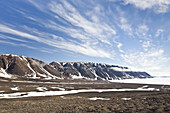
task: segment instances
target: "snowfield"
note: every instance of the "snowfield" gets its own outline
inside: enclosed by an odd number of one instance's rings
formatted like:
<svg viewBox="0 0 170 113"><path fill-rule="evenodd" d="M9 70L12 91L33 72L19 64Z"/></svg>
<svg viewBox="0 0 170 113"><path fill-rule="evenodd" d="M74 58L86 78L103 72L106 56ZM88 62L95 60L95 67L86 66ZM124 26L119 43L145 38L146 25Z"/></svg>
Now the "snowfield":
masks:
<svg viewBox="0 0 170 113"><path fill-rule="evenodd" d="M139 79L131 79L117 80L109 80L112 82L125 83L129 83L144 84L150 84L165 85L170 85L170 78L161 78L155 77L157 78L153 78Z"/></svg>

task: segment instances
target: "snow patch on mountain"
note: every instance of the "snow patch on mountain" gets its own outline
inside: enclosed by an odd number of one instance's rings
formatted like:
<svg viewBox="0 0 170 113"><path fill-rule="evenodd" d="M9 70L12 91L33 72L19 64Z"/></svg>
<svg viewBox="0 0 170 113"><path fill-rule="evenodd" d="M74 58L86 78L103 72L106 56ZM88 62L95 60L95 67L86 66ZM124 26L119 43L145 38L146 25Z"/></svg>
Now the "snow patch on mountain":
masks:
<svg viewBox="0 0 170 113"><path fill-rule="evenodd" d="M6 74L6 70L2 68L0 70L0 77L7 78L11 78L13 76L11 75L7 73Z"/></svg>

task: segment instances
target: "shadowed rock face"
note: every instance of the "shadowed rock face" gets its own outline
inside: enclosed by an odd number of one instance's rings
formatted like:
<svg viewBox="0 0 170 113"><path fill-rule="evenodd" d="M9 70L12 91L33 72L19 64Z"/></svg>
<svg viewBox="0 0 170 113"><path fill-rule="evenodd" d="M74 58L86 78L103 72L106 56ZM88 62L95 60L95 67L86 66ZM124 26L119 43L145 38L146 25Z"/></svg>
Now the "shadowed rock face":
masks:
<svg viewBox="0 0 170 113"><path fill-rule="evenodd" d="M55 75L57 77L61 77L59 72L49 65L41 61L35 59L22 56L14 55L1 55L0 58L0 65L1 71L3 68L6 72L7 73L13 75L33 77L36 78L36 77L43 78L54 77L55 79Z"/></svg>
<svg viewBox="0 0 170 113"><path fill-rule="evenodd" d="M27 57L16 55L0 55L0 73L6 73L11 75L15 75L21 77L39 78L42 79L42 78L49 79L56 79L60 78L75 79L79 78L84 79L103 80L123 79L132 78L150 78L151 76L145 72L138 72L130 70L128 67L123 67L119 66L111 65L97 63L93 63L73 62L59 62L61 63L53 62L49 64L48 64L42 61L35 59Z"/></svg>
<svg viewBox="0 0 170 113"><path fill-rule="evenodd" d="M0 68L2 68L6 70L6 72L11 74L23 76L26 74L30 74L33 72L28 68L27 64L27 61L26 60L22 60L22 57L18 56L14 56L10 55L6 56L8 55L1 55L0 58Z"/></svg>
<svg viewBox="0 0 170 113"><path fill-rule="evenodd" d="M151 78L151 77L148 73L144 72L139 72L130 70L128 67L123 67L119 66L111 65L96 63L91 63L73 62L68 62L64 63L64 62L59 63L55 62L50 63L53 67L64 75L66 76L70 76L71 77L72 75L82 77L94 79L101 79L106 80L119 79L136 78Z"/></svg>

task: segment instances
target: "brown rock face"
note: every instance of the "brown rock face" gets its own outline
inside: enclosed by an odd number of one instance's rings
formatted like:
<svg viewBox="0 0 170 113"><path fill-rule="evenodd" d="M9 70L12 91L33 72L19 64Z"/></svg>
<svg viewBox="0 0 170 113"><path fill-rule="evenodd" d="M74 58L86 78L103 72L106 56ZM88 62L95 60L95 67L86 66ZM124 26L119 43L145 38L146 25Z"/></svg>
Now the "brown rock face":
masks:
<svg viewBox="0 0 170 113"><path fill-rule="evenodd" d="M52 67L49 65L43 62L36 59L31 58L22 56L14 55L0 55L0 68L3 68L6 72L7 73L11 74L12 75L23 76L28 77L32 77L37 78L35 77L44 78L49 78L49 77L53 78L57 77L61 77L60 73Z"/></svg>
<svg viewBox="0 0 170 113"><path fill-rule="evenodd" d="M1 55L0 58L0 67L4 69L8 68L6 67L7 65L7 57L5 55Z"/></svg>

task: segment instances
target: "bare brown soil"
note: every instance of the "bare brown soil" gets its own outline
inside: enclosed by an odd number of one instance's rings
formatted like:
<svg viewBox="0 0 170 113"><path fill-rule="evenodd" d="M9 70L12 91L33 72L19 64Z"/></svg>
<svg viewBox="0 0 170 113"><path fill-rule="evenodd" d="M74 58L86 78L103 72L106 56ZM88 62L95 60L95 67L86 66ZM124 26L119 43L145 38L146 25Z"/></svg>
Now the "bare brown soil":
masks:
<svg viewBox="0 0 170 113"><path fill-rule="evenodd" d="M170 86L166 86L162 87L161 85L148 85L148 87L153 88L158 88L161 90L160 91L138 92L116 92L94 93L81 93L70 95L59 96L43 97L32 97L17 99L0 99L0 112L3 113L84 113L88 112L105 113L109 112L112 113L162 113L166 112L169 113L170 111L170 90L168 89ZM49 91L50 90L53 90L49 88L52 87L62 87L66 89L66 90L79 89L86 89L93 88L97 89L101 88L105 89L112 88L136 88L144 86L144 84L136 85L138 84L129 84L111 83L107 83L79 84L61 84L55 83L51 84L47 83L39 84L41 83L25 83L0 81L0 90L6 91L5 92L6 93L16 92L31 91L37 91L36 87L47 87ZM89 98L93 98L92 97L108 98L111 100L89 100ZM13 87L19 87L20 91L12 91L10 88ZM124 100L121 98L130 98L130 100ZM5 93L3 92L0 93L0 94Z"/></svg>

